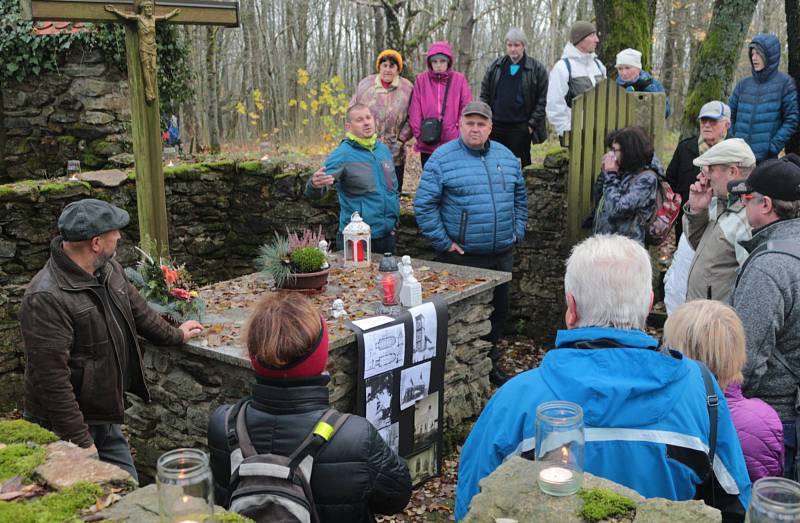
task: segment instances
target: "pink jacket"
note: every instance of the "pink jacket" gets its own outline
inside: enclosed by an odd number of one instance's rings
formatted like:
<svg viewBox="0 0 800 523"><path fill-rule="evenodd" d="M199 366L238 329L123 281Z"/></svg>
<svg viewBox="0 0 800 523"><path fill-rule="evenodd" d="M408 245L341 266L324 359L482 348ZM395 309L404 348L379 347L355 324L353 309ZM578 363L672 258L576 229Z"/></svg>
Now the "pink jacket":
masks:
<svg viewBox="0 0 800 523"><path fill-rule="evenodd" d="M453 54L447 42L441 41L432 44L427 53L426 60L429 69L416 77L409 109L409 122L416 141L415 150L419 152L430 154L440 145L459 137L459 131L457 126L461 111L472 99L471 91L464 75L452 70ZM420 141L421 123L426 118L440 117L441 110L446 84L448 78L452 78L449 90L446 111L443 120L440 141L434 144L425 144ZM429 61L431 56L439 53L445 54L451 62L446 73L433 73Z"/></svg>
<svg viewBox="0 0 800 523"><path fill-rule="evenodd" d="M764 476L781 476L783 471L784 450L783 439L783 426L780 419L774 409L762 400L755 398L748 399L743 396L740 384L730 384L725 388L724 393L741 445L750 478L753 482Z"/></svg>

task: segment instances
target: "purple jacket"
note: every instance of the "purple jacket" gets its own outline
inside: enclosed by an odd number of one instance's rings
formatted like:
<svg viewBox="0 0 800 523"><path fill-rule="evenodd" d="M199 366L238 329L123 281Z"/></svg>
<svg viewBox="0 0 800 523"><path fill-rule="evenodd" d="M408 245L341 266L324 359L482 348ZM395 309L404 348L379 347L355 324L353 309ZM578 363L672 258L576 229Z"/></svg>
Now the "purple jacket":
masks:
<svg viewBox="0 0 800 523"><path fill-rule="evenodd" d="M783 439L783 426L775 410L762 400L755 398L748 399L743 396L740 384L730 384L725 388L724 393L741 445L749 475L752 482L762 477L769 476L781 476L783 471L784 452Z"/></svg>
<svg viewBox="0 0 800 523"><path fill-rule="evenodd" d="M432 44L427 53L426 60L429 69L416 77L409 108L409 122L416 141L415 150L419 152L430 154L440 145L459 137L459 131L457 126L461 111L473 98L467 81L464 75L452 70L453 54L447 42L441 41ZM448 78L452 78L439 142L434 144L425 144L420 141L421 123L426 118L436 118L440 116L443 98ZM449 59L450 63L445 73L433 73L430 63L430 57L440 53L446 55Z"/></svg>

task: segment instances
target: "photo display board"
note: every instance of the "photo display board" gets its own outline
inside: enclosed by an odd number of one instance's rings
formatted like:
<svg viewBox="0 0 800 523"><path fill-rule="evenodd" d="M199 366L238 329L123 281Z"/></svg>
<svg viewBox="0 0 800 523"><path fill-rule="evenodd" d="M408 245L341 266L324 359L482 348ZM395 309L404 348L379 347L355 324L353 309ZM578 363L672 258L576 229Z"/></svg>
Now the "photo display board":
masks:
<svg viewBox="0 0 800 523"><path fill-rule="evenodd" d="M363 416L373 424L386 443L407 462L414 487L440 473L442 461L442 445L444 381L447 341L448 311L446 303L438 297L405 311L395 318L380 316L347 323L356 335L359 350L356 413Z"/></svg>

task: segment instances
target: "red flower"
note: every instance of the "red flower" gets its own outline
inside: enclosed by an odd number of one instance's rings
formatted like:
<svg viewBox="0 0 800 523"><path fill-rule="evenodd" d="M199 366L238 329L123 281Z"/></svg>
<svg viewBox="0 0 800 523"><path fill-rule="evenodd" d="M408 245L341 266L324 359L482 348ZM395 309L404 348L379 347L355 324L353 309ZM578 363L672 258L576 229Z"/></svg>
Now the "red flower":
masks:
<svg viewBox="0 0 800 523"><path fill-rule="evenodd" d="M170 290L170 295L176 298L186 301L190 301L191 297L190 293L186 290L181 288L174 288Z"/></svg>
<svg viewBox="0 0 800 523"><path fill-rule="evenodd" d="M167 284L172 285L176 283L178 279L178 271L172 270L168 267L162 264L161 269Z"/></svg>

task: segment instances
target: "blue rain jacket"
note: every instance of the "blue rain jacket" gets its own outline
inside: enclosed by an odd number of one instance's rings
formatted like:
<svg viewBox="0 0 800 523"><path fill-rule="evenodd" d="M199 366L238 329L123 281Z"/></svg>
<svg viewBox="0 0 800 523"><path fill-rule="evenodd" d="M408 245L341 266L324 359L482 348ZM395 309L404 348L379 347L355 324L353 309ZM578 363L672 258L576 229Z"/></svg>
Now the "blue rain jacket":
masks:
<svg viewBox="0 0 800 523"><path fill-rule="evenodd" d="M615 82L627 91L636 92L662 92L666 93L664 86L648 72L642 70L639 75L635 80L626 83L619 75ZM671 108L668 95L667 94L665 102L665 117L668 118L671 114Z"/></svg>

